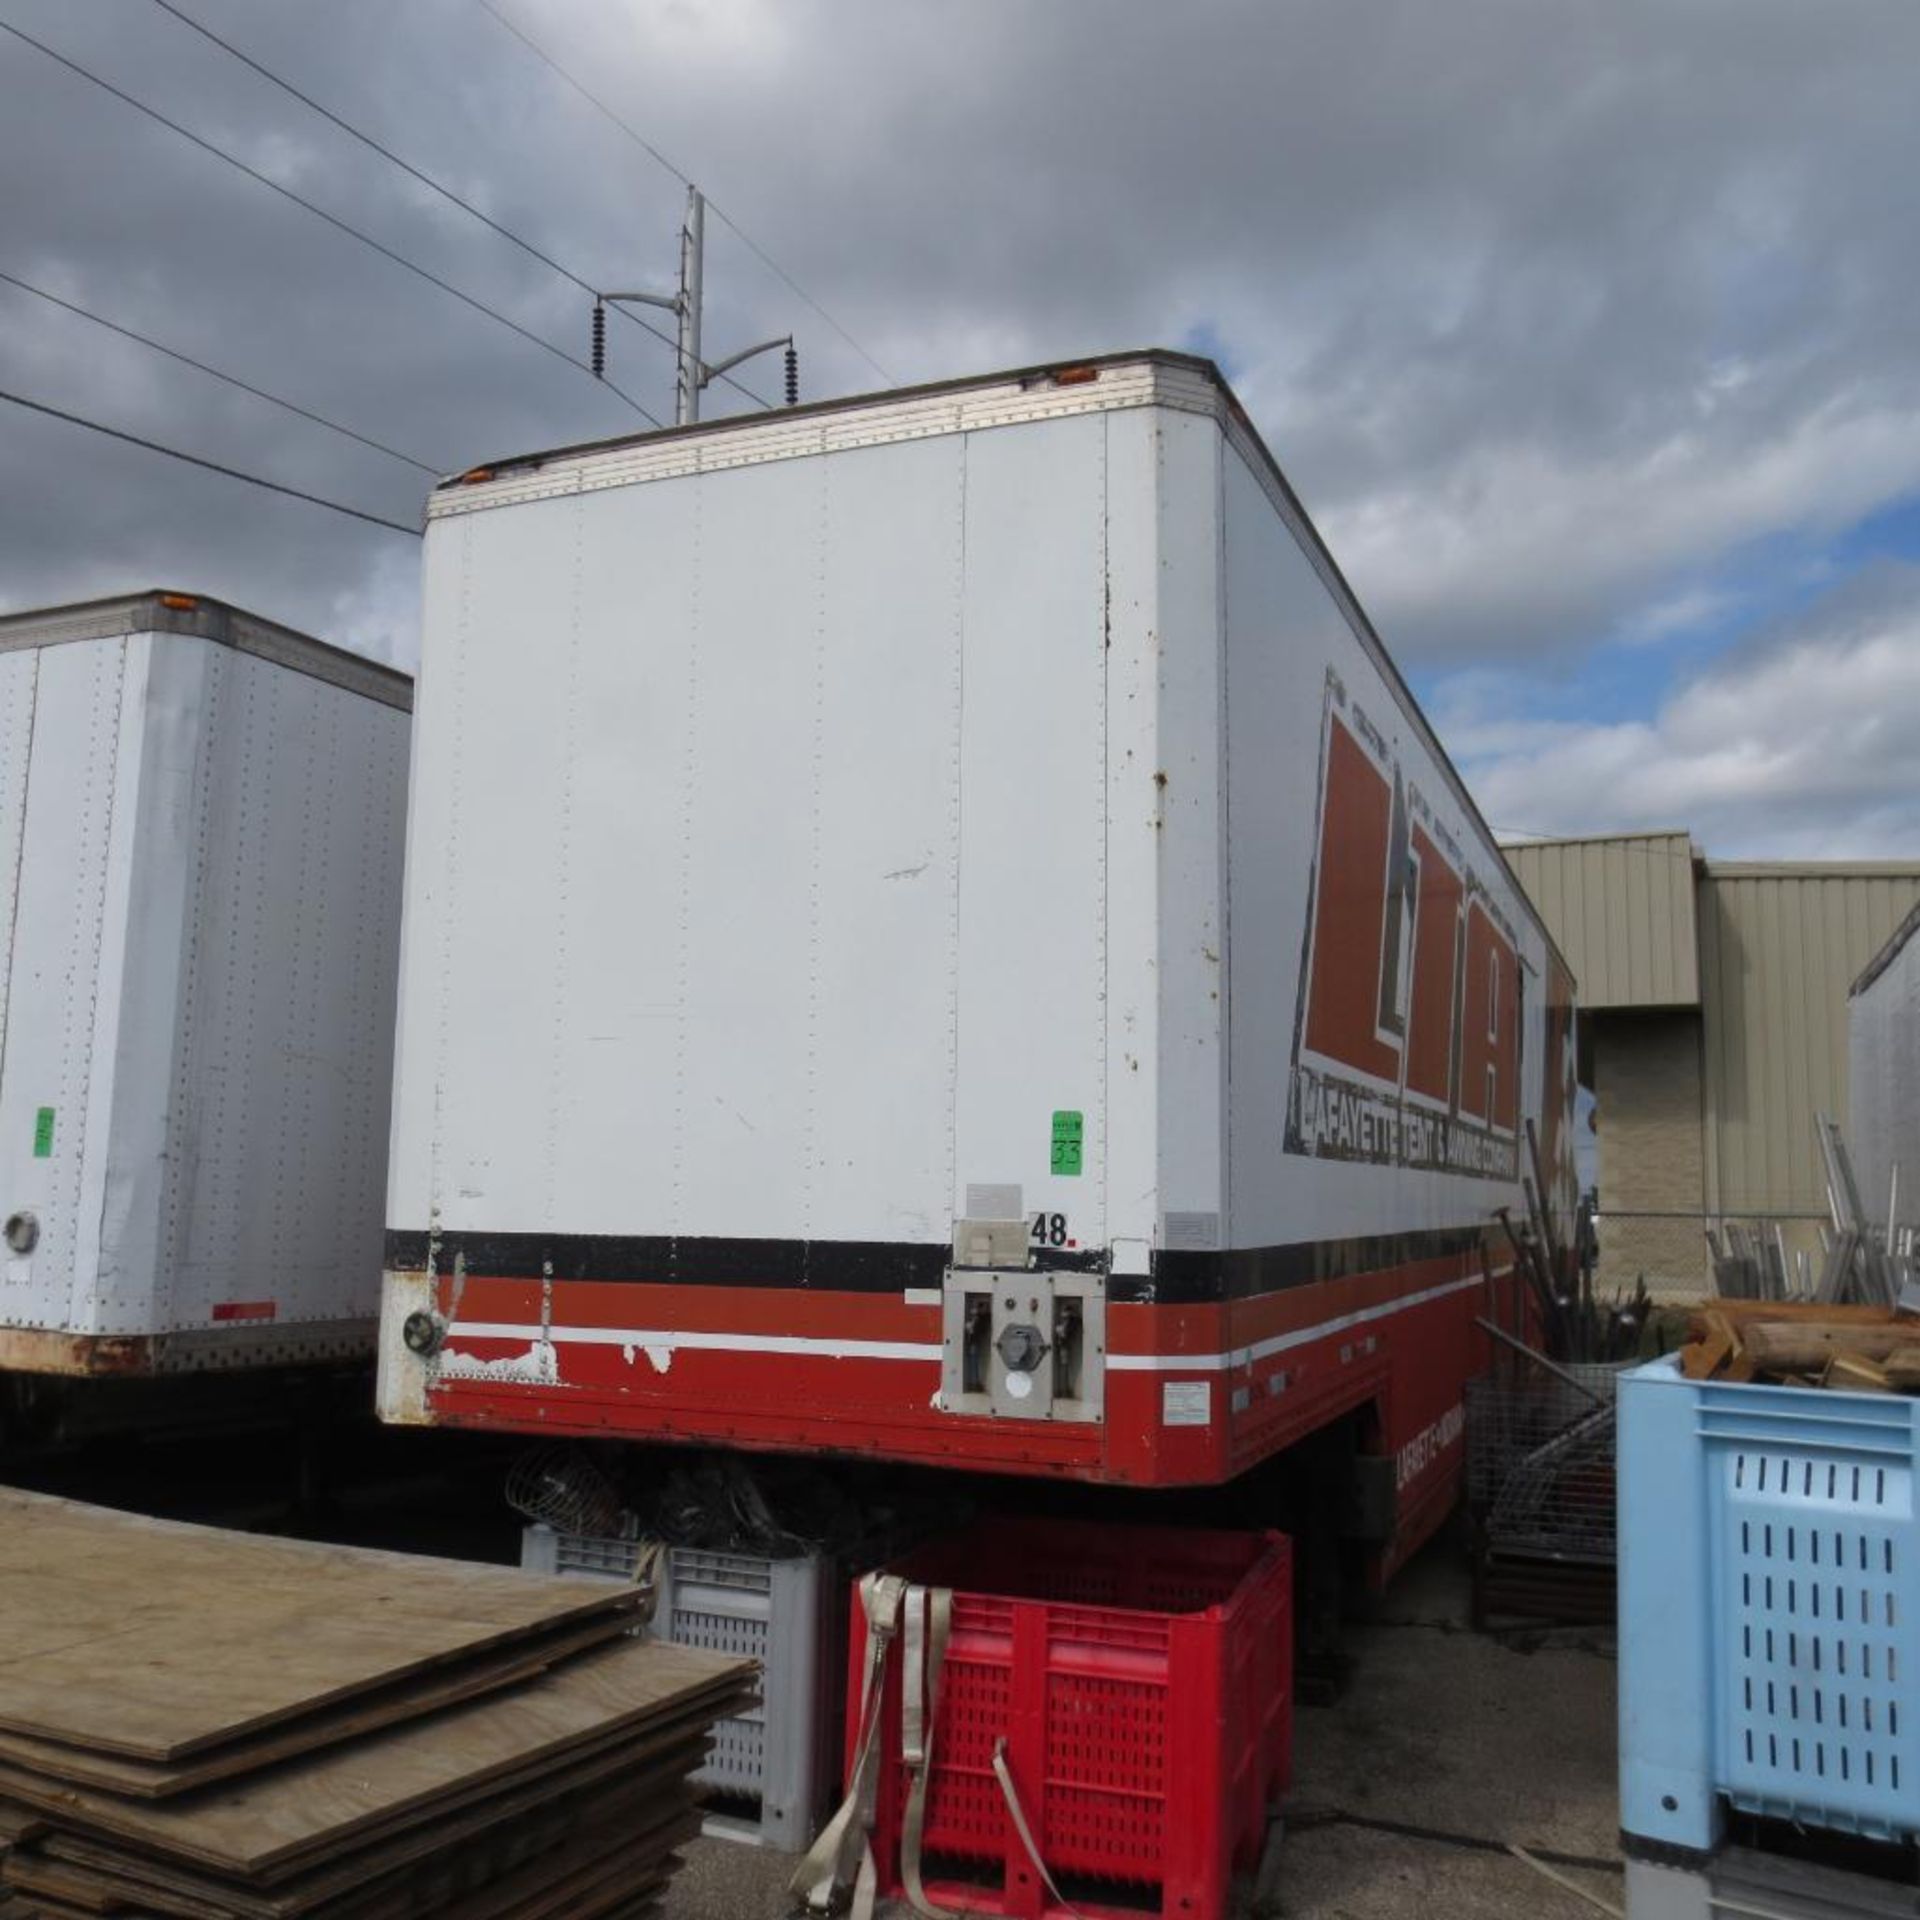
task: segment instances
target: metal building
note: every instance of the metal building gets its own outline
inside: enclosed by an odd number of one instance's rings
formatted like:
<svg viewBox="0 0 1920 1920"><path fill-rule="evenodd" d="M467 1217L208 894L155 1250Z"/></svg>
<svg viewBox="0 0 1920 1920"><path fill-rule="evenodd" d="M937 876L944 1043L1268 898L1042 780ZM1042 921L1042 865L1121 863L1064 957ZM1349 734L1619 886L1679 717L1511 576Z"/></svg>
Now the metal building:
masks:
<svg viewBox="0 0 1920 1920"><path fill-rule="evenodd" d="M1920 938L1920 907L1913 909L1852 985L1849 1012L1849 1087L1848 1139L1862 1196L1879 1217L1881 1198L1899 1202L1886 1209L1904 1224L1914 1220L1920 1195Z"/></svg>
<svg viewBox="0 0 1920 1920"><path fill-rule="evenodd" d="M1707 859L1684 830L1510 844L1505 854L1576 973L1581 1014L1581 1078L1597 1097L1602 1281L1628 1285L1642 1272L1656 1289L1696 1292L1708 1276L1704 1225L1718 1219L1778 1221L1791 1245L1814 1249L1827 1206L1813 1128L1815 1112L1848 1116L1848 995L1851 984L1920 899L1920 862L1721 862Z"/></svg>

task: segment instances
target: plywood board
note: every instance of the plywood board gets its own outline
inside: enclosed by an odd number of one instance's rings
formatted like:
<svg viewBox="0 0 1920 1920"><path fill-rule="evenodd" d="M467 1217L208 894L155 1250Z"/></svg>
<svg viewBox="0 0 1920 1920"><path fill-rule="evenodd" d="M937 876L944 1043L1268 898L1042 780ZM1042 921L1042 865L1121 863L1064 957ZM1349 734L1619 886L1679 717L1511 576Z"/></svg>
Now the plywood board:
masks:
<svg viewBox="0 0 1920 1920"><path fill-rule="evenodd" d="M531 1850L511 1847L512 1836L495 1834L496 1847L479 1851L458 1840L442 1844L437 1860L349 1886L321 1912L338 1920L411 1920L414 1915L443 1912L460 1920L529 1920L549 1910L556 1890L563 1896L553 1911L568 1912L566 1894L623 1874L629 1887L655 1876L665 1855L697 1833L700 1821L681 1776L651 1790L609 1792L580 1810L572 1831ZM17 1857L9 1872L10 1883L36 1896L46 1895L99 1914L135 1907L164 1914L170 1920L226 1920L244 1909L215 1895L191 1895L150 1888L125 1875L55 1858Z"/></svg>
<svg viewBox="0 0 1920 1920"><path fill-rule="evenodd" d="M249 1920L297 1920L298 1915L319 1918L377 1878L398 1874L452 1845L486 1849L491 1836L511 1824L535 1819L550 1810L608 1790L611 1782L638 1784L661 1796L684 1796L686 1778L698 1764L704 1739L681 1731L672 1747L653 1740L613 1749L448 1813L436 1807L430 1820L308 1867L294 1877L269 1885L255 1884L143 1855L125 1844L60 1833L47 1838L42 1848L49 1857L97 1871L136 1888L157 1906L184 1901L213 1904Z"/></svg>
<svg viewBox="0 0 1920 1920"><path fill-rule="evenodd" d="M153 1762L0 1731L0 1764L28 1770L47 1778L137 1798L171 1798L315 1750L369 1734L532 1679L575 1654L632 1631L631 1621L617 1614L511 1644L359 1696L350 1702L284 1722L178 1762ZM0 1837L5 1837L5 1812L0 1809Z"/></svg>
<svg viewBox="0 0 1920 1920"><path fill-rule="evenodd" d="M532 1687L452 1708L432 1719L393 1729L377 1742L313 1754L219 1792L174 1802L126 1802L87 1788L50 1791L46 1783L13 1767L0 1767L0 1795L57 1816L64 1825L110 1834L172 1859L195 1861L237 1876L258 1877L343 1847L351 1837L416 1817L426 1809L565 1756L571 1749L731 1699L754 1672L751 1664L655 1641L621 1641L582 1655Z"/></svg>
<svg viewBox="0 0 1920 1920"><path fill-rule="evenodd" d="M126 1514L13 1490L0 1490L0 1728L41 1739L159 1762L177 1761L270 1726L559 1624L635 1607L638 1592L612 1585L551 1579L498 1568L228 1532Z"/></svg>

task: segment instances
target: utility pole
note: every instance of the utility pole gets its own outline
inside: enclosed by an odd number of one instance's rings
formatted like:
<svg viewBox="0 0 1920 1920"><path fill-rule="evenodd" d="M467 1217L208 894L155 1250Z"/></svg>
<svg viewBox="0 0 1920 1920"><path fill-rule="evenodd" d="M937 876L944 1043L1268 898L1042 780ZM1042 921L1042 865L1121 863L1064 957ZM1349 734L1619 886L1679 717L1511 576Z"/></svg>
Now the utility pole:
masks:
<svg viewBox="0 0 1920 1920"><path fill-rule="evenodd" d="M797 354L790 334L762 342L710 365L702 358L702 331L705 200L697 187L689 185L681 237L679 289L672 297L644 291L602 293L596 297L592 335L592 369L596 376L605 376L605 304L638 302L672 312L677 320L675 425L686 426L698 422L701 393L712 380L747 360L778 347L786 349L786 404L795 405L798 398Z"/></svg>
<svg viewBox="0 0 1920 1920"><path fill-rule="evenodd" d="M679 325L679 359L676 388L676 424L687 425L697 421L704 368L701 355L704 243L704 199L697 187L689 186L686 213L681 236L680 287L677 305Z"/></svg>

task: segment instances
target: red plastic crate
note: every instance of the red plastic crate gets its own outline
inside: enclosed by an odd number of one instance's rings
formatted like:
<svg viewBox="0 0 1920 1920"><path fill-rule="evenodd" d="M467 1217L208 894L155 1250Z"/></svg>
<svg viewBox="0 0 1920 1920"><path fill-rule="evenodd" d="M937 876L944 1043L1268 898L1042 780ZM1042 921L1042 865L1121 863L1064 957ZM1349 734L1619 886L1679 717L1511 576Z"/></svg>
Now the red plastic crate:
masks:
<svg viewBox="0 0 1920 1920"><path fill-rule="evenodd" d="M918 1584L954 1589L952 1628L934 1723L923 1866L934 1903L1038 1920L1058 1909L1022 1847L991 1765L997 1740L1005 1738L1010 1771L1041 1857L1077 1913L1214 1920L1225 1914L1233 1872L1256 1864L1271 1804L1290 1781L1292 1720L1291 1547L1284 1535L1026 1520L986 1523L917 1551L893 1568ZM900 1842L907 1786L900 1750L902 1664L897 1646L887 1664L873 1847L882 1887L901 1891ZM848 1762L858 1738L867 1623L858 1603L852 1608Z"/></svg>

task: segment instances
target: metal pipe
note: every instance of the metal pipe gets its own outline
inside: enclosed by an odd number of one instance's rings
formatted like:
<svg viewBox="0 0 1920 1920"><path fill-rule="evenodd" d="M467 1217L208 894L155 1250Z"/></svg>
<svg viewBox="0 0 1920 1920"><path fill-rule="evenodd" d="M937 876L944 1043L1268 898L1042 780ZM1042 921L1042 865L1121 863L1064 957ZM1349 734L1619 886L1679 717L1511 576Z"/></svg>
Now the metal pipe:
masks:
<svg viewBox="0 0 1920 1920"><path fill-rule="evenodd" d="M1556 1362L1492 1323L1482 1316L1475 1316L1476 1324L1514 1350L1528 1358L1599 1405L1608 1405L1606 1397L1589 1386Z"/></svg>

